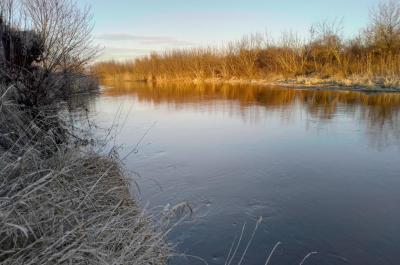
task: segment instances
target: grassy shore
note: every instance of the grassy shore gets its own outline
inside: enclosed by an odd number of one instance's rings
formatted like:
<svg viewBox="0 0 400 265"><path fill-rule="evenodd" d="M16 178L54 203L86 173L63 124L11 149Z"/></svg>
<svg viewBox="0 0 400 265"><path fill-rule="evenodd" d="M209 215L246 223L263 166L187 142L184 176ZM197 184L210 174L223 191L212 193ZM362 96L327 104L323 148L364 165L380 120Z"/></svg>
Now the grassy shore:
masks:
<svg viewBox="0 0 400 265"><path fill-rule="evenodd" d="M85 93L98 88L97 78L88 76L86 69L88 64L94 57L97 51L91 44L91 17L89 9L83 9L74 1L30 1L10 0L0 2L0 265L17 264L145 264L160 265L166 263L170 250L163 229L154 223L155 218L141 210L132 197L126 177L117 156L104 154L94 146L87 146L91 139L85 139L84 133L76 133L73 122L63 118L65 102L77 93Z"/></svg>
<svg viewBox="0 0 400 265"><path fill-rule="evenodd" d="M363 91L400 92L400 78L392 77L382 77L352 76L344 78L336 77L323 78L316 76L306 76L288 77L278 76L266 78L237 78L233 77L228 79L220 78L172 78L138 79L128 73L123 74L116 74L112 76L103 76L103 82L123 81L130 82L142 82L162 84L199 84L203 83L208 84L222 84L245 85L253 85L273 87L296 88L322 89L356 91Z"/></svg>
<svg viewBox="0 0 400 265"><path fill-rule="evenodd" d="M13 85L2 86L0 90L0 264L165 264L169 251L169 247L165 240L165 234L153 224L150 215L144 213L133 200L126 180L117 158L100 154L83 147L77 137L72 137L67 125L58 115L59 105L44 106L33 109L17 104L14 97L18 95Z"/></svg>

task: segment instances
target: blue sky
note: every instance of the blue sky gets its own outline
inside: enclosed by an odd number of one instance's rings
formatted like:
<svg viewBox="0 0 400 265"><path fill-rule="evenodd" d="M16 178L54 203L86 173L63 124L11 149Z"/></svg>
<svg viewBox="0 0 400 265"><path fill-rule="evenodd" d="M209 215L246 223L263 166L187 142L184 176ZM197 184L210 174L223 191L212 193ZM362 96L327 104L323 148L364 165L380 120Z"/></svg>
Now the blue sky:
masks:
<svg viewBox="0 0 400 265"><path fill-rule="evenodd" d="M263 33L267 32L276 37L283 31L293 30L303 36L307 36L310 25L325 20L343 19L344 35L348 36L358 32L368 21L369 10L378 4L380 0L258 0L161 0L80 0L79 4L88 4L92 6L95 23L94 31L96 43L105 48L100 59L129 59L148 54L152 51L161 51L169 49L213 45L219 45L227 41L240 39L244 35L257 32Z"/></svg>

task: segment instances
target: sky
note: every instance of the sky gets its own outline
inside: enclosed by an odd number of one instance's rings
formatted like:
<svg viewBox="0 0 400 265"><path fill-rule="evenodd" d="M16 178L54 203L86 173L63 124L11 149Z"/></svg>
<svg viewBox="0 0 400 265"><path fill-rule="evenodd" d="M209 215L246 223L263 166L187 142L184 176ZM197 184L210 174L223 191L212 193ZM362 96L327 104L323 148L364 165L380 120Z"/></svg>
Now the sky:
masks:
<svg viewBox="0 0 400 265"><path fill-rule="evenodd" d="M91 6L95 24L94 33L95 42L104 50L98 60L127 60L143 56L155 51L159 52L172 49L198 47L213 45L217 46L227 42L237 40L246 34L257 33L267 33L277 39L283 31L293 31L304 37L308 36L310 26L321 21L343 20L343 36L350 36L355 34L368 23L369 11L378 4L380 0L196 0L99 0L79 0L79 4Z"/></svg>

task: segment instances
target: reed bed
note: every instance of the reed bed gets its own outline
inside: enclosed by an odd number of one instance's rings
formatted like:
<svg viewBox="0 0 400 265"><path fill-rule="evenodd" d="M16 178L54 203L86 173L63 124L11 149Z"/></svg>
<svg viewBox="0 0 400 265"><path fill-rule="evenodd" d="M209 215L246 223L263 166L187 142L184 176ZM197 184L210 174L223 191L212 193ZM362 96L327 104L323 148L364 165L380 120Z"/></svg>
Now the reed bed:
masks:
<svg viewBox="0 0 400 265"><path fill-rule="evenodd" d="M239 42L231 46L233 50L206 48L208 49L198 48L187 50L178 50L155 54L137 59L132 62L123 62L111 61L98 63L92 70L104 79L111 80L143 81L159 83L173 81L181 82L204 81L217 82L221 81L234 83L264 81L264 83L279 82L289 84L299 84L307 86L320 85L363 86L400 87L400 50L393 54L393 52L383 52L377 53L372 47L361 47L356 53L354 44L340 44L336 51L332 51L330 46L325 47L314 43L306 44L300 48L287 47L283 48L279 44L254 47L250 44Z"/></svg>
<svg viewBox="0 0 400 265"><path fill-rule="evenodd" d="M122 62L114 61L101 62L93 66L93 71L105 79L116 79L157 82L183 81L188 82L197 81L252 82L261 80L265 83L277 82L281 84L313 86L317 85L344 86L352 87L356 86L390 88L400 88L400 1L392 0L380 4L371 11L369 24L351 39L343 37L343 27L341 21L324 21L311 26L309 36L303 36L291 31L283 32L279 38L272 39L268 34L254 34L244 37L240 40L231 42L221 47L213 47L171 50L142 57L135 60Z"/></svg>

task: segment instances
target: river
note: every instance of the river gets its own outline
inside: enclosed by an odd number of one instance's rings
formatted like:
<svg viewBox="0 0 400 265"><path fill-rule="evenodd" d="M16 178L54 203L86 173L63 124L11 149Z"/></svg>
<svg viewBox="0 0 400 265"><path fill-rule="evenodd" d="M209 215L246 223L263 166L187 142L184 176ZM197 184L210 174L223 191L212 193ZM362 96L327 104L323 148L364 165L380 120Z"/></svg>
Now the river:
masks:
<svg viewBox="0 0 400 265"><path fill-rule="evenodd" d="M265 264L268 255L277 242L281 242L268 264L299 264L308 253L315 252L304 264L400 264L400 94L288 89L251 86L213 85L168 85L160 86L123 82L103 86L102 93L90 102L90 111L96 124L102 128L113 127L113 139L110 144L118 146L121 157L136 149L126 160L125 166L136 173L135 182L141 189L134 194L149 210L188 201L195 211L191 219L178 225L168 237L176 246L177 252L201 257L210 264L225 264L231 246L244 228L242 242L231 264L238 264L259 217L263 218L241 264ZM204 264L199 260L189 257L172 259L170 264Z"/></svg>

